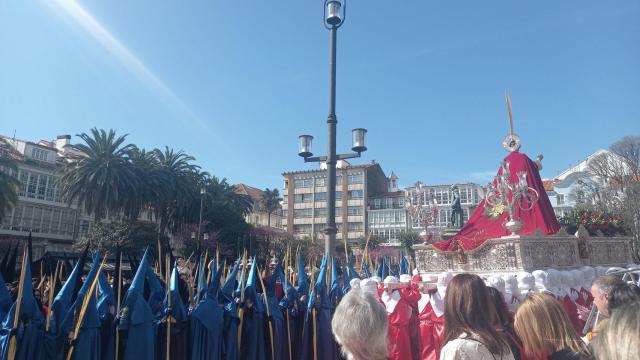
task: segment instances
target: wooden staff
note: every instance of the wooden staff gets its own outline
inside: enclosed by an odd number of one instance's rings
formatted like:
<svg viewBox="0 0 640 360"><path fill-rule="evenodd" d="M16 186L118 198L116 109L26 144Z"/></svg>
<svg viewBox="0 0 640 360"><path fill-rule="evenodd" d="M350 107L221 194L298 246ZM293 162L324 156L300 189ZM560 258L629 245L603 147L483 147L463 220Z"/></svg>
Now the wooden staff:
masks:
<svg viewBox="0 0 640 360"><path fill-rule="evenodd" d="M238 352L242 351L241 350L241 346L243 330L244 306L244 292L245 282L246 276L244 276L246 271L247 263L247 252L245 248L242 263L242 267L243 265L242 271L240 274L240 281L239 279L241 289L240 292L240 302L242 305L238 311L239 320L238 335L237 334L238 340Z"/></svg>
<svg viewBox="0 0 640 360"><path fill-rule="evenodd" d="M60 262L57 262L56 265L53 279L50 278L49 285L49 300L48 304L49 306L46 319L45 331L49 330L51 316L53 311L52 307L52 303L54 299L55 287L56 282L58 275L59 268Z"/></svg>
<svg viewBox="0 0 640 360"><path fill-rule="evenodd" d="M170 360L171 328L172 316L169 314L167 314L166 319L166 360ZM170 288L171 284L170 285L171 280L169 275L171 270L170 267L170 259L167 254L166 263L166 272L167 276L166 281L167 304L170 309L172 305L172 296Z"/></svg>
<svg viewBox="0 0 640 360"><path fill-rule="evenodd" d="M116 310L116 315L120 315L121 299L121 293L122 287L121 289L122 279L122 256L120 251L120 256L117 256L119 260L118 273L117 279L118 279L117 289ZM115 360L118 360L119 356L119 324L115 328L115 355L114 353Z"/></svg>
<svg viewBox="0 0 640 360"><path fill-rule="evenodd" d="M23 254L20 277L19 281L19 285L14 315L13 324L13 328L15 329L18 327L20 315L21 304L23 296L25 277L26 268L27 262L27 248L25 247ZM10 338L8 353L8 360L14 360L17 350L17 339L14 333Z"/></svg>
<svg viewBox="0 0 640 360"><path fill-rule="evenodd" d="M287 255L285 255L285 274L284 279L285 283L284 286L284 290L285 298L287 298L287 288L288 290L287 281L287 273L289 270L290 263L291 259L290 254L290 247L288 247L287 250ZM292 359L291 339L290 330L290 317L288 309L285 308L286 315L287 329L288 347L289 355L289 359Z"/></svg>
<svg viewBox="0 0 640 360"><path fill-rule="evenodd" d="M89 290L85 295L79 315L72 337L72 344L69 349L66 360L71 360L75 346L74 347L73 342L77 339L89 302L94 291L100 274L106 261L107 255L105 254L102 262L93 280Z"/></svg>
<svg viewBox="0 0 640 360"><path fill-rule="evenodd" d="M158 232L157 241L158 256L159 268L161 270L163 269L161 260L162 258L162 248L160 240L160 232ZM167 274L165 274L165 279L166 279L170 276ZM162 275L161 273L160 275Z"/></svg>
<svg viewBox="0 0 640 360"><path fill-rule="evenodd" d="M269 304L266 292L267 291L263 281L262 276L258 276L262 287L263 292L263 296L266 307L267 316L267 320L269 325L270 341L271 345L271 349L272 359L275 359L274 338L274 333L273 324L270 320L269 322L270 315L270 311ZM266 273L266 269L265 267L265 271Z"/></svg>

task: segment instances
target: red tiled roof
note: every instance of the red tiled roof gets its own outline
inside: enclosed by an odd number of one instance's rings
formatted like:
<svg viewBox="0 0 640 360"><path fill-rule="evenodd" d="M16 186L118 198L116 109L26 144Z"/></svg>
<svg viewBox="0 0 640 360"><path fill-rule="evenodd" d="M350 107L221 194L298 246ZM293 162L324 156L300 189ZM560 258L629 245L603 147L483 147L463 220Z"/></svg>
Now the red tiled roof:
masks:
<svg viewBox="0 0 640 360"><path fill-rule="evenodd" d="M546 192L550 192L554 191L555 180L543 180L543 185Z"/></svg>
<svg viewBox="0 0 640 360"><path fill-rule="evenodd" d="M262 197L263 191L259 189L249 186L245 184L240 183L234 185L234 188L236 192L250 196L253 200L260 200Z"/></svg>

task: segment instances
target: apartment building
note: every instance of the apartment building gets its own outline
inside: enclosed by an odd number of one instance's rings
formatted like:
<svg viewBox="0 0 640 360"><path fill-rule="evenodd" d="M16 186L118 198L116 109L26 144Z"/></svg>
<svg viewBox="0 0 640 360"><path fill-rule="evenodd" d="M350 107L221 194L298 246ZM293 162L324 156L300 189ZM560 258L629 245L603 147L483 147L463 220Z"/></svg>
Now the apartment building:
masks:
<svg viewBox="0 0 640 360"><path fill-rule="evenodd" d="M369 198L387 192L387 179L380 165L375 162L354 165L342 160L337 162L336 177L336 216L337 232L336 239L340 242L346 238L351 245L356 245L357 241L368 233L367 209ZM323 231L326 225L327 207L326 164L321 163L319 169L287 172L282 174L284 179L283 198L283 229L299 239L324 239Z"/></svg>

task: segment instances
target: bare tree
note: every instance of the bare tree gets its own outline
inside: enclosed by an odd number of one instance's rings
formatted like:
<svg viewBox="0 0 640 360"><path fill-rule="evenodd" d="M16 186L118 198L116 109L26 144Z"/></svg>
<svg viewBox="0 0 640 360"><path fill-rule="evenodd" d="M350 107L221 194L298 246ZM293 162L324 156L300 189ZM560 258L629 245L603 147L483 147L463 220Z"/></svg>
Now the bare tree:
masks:
<svg viewBox="0 0 640 360"><path fill-rule="evenodd" d="M633 238L633 246L636 258L640 255L640 136L626 136L611 145L608 152L601 153L590 159L587 165L587 174L577 181L577 187L571 195L576 201L580 207L586 207L614 214L622 219L628 232Z"/></svg>

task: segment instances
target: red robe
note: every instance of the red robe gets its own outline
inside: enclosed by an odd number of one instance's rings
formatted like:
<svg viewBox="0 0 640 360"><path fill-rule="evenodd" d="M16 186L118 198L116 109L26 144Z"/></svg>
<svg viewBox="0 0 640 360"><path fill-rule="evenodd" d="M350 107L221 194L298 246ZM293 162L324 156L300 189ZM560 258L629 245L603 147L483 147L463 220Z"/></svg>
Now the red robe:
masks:
<svg viewBox="0 0 640 360"><path fill-rule="evenodd" d="M444 333L444 315L438 316L436 315L430 302L429 302L419 314L418 317L419 321L420 347L420 360L439 360L439 356L443 345Z"/></svg>
<svg viewBox="0 0 640 360"><path fill-rule="evenodd" d="M582 335L583 333L582 331L584 326L584 322L579 319L578 314L578 309L576 303L571 299L569 295L566 295L559 300L563 305L574 328L578 334Z"/></svg>
<svg viewBox="0 0 640 360"><path fill-rule="evenodd" d="M409 288L405 291L400 291L400 298L391 313L388 313L388 338L389 342L388 346L389 358L396 360L412 360L412 354L411 337L409 328L411 324L412 311L410 303L415 299L415 294Z"/></svg>

